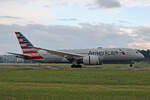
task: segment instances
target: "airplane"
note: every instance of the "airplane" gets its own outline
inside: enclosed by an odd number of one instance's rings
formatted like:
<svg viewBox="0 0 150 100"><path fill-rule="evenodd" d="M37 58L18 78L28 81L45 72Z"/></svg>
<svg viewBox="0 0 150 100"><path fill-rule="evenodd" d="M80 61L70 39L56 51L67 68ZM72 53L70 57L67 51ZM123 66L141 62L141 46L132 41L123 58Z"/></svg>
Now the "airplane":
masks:
<svg viewBox="0 0 150 100"><path fill-rule="evenodd" d="M113 61L114 62L119 61L123 62L128 61L130 65L131 68L136 60L137 61L144 59L143 53L142 55L139 51L140 50L128 48L101 48L101 47L89 49L78 49L54 50L50 50L37 47L33 46L33 44L20 32L15 32L16 35L20 45L23 52L23 54L13 53L7 52L10 54L12 54L16 56L17 57L22 58L26 60L31 60L43 63L69 63L73 64L70 66L73 68L80 68L83 66L80 64L91 65L101 65L105 62L109 61Z"/></svg>

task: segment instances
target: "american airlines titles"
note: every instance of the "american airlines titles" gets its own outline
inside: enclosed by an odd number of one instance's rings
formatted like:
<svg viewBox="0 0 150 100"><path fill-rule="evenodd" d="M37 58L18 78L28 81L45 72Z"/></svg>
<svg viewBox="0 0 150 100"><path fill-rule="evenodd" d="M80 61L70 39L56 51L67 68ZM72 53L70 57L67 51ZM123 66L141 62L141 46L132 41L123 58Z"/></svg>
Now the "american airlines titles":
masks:
<svg viewBox="0 0 150 100"><path fill-rule="evenodd" d="M117 51L89 51L88 55L92 55L105 56L113 55L117 55L121 52Z"/></svg>

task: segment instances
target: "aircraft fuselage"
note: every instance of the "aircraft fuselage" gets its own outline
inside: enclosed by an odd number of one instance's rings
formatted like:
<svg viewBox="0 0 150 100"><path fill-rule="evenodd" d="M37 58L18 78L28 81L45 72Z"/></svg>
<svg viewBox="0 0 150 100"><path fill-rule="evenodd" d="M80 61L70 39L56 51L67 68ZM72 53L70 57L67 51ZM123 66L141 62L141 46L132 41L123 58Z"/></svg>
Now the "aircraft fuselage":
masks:
<svg viewBox="0 0 150 100"><path fill-rule="evenodd" d="M103 48L101 49L79 49L65 50L61 50L59 51L64 51L70 53L79 54L85 56L93 55L102 57L103 59L103 61L135 61L142 60L144 57L139 51L135 49L123 48ZM38 59L36 60L35 58L35 61L39 61L47 63L69 63L69 61L63 57L56 55L45 52L47 51L40 50L39 53L39 55L43 57L43 59Z"/></svg>

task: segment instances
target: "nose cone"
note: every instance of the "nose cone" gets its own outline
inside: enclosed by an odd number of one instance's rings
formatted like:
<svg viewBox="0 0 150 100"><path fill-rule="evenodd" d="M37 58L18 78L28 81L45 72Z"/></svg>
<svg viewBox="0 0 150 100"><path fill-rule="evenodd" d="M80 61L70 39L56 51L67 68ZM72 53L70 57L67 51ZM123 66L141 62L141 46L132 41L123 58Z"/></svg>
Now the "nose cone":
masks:
<svg viewBox="0 0 150 100"><path fill-rule="evenodd" d="M145 58L143 54L141 53L139 53L138 57L141 61L142 60Z"/></svg>

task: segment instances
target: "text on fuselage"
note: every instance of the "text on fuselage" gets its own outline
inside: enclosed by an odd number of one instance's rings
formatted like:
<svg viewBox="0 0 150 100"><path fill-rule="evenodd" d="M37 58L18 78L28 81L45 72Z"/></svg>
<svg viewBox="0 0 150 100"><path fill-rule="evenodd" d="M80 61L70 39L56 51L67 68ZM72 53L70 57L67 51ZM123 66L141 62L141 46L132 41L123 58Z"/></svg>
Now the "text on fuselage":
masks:
<svg viewBox="0 0 150 100"><path fill-rule="evenodd" d="M105 56L114 55L118 55L120 53L117 51L89 51L88 55L92 55Z"/></svg>

